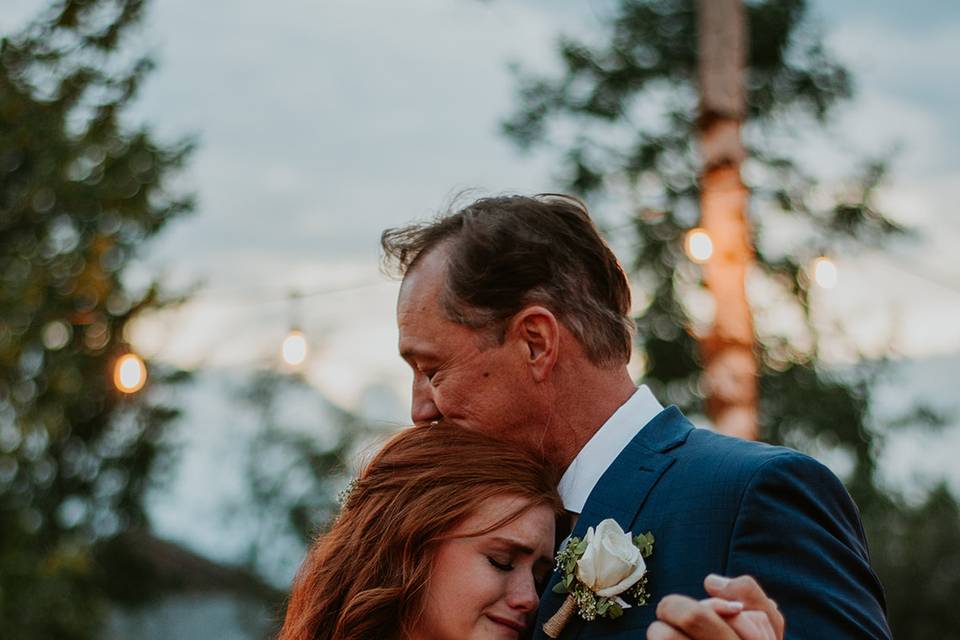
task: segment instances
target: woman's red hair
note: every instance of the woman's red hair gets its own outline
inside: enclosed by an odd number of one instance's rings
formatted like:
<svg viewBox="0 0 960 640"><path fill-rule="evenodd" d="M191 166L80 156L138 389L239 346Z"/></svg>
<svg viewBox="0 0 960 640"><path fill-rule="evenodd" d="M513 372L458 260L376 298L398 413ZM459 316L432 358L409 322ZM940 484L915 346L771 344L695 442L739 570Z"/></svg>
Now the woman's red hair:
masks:
<svg viewBox="0 0 960 640"><path fill-rule="evenodd" d="M556 489L559 473L534 454L512 448L484 434L441 423L430 427L411 427L392 437L362 472L331 529L313 543L293 585L280 640L347 640L404 638L412 634L424 610L424 599L434 552L444 536L492 497L507 495L525 499L525 507L488 530L504 525L530 507L546 505L559 517L564 511Z"/></svg>

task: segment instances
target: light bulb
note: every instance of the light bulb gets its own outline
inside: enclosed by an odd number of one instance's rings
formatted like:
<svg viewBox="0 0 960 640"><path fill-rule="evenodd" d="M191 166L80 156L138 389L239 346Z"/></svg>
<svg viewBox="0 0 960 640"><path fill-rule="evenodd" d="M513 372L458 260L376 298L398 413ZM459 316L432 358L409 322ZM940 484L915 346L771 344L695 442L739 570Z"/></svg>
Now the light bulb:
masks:
<svg viewBox="0 0 960 640"><path fill-rule="evenodd" d="M685 250L688 256L693 262L701 264L707 262L713 254L713 244L711 238L703 228L693 228L685 235Z"/></svg>
<svg viewBox="0 0 960 640"><path fill-rule="evenodd" d="M838 284L838 271L833 261L826 257L819 257L814 261L813 266L814 280L819 286L825 289L832 289Z"/></svg>
<svg viewBox="0 0 960 640"><path fill-rule="evenodd" d="M292 330L284 340L282 346L282 356L284 361L291 366L297 366L303 363L307 356L308 348L306 339L303 333L298 330Z"/></svg>
<svg viewBox="0 0 960 640"><path fill-rule="evenodd" d="M144 361L137 355L133 353L127 353L118 359L114 368L114 383L118 390L127 394L131 394L140 390L145 384L147 377L147 370Z"/></svg>

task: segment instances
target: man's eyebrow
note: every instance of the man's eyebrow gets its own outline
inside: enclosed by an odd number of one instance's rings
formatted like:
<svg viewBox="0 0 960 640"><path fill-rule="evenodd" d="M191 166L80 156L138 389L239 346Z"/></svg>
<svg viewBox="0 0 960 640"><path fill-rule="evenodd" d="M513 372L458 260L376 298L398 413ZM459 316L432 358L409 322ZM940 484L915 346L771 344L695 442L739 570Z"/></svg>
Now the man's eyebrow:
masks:
<svg viewBox="0 0 960 640"><path fill-rule="evenodd" d="M414 345L402 346L399 351L400 357L408 362L411 362L416 359L427 360L432 359L432 354L428 351L421 349Z"/></svg>

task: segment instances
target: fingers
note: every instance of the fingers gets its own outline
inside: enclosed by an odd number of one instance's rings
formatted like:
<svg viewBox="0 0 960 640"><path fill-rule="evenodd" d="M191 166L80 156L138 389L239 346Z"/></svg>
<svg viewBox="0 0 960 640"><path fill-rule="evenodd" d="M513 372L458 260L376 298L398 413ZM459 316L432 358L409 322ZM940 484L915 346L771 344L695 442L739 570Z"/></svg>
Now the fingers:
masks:
<svg viewBox="0 0 960 640"><path fill-rule="evenodd" d="M656 613L658 620L682 635L673 636L667 635L662 637L669 638L689 638L693 640L737 640L738 636L712 606L685 596L677 595L668 595L661 600L657 607ZM662 633L658 629L654 633ZM661 636L654 636L659 640Z"/></svg>
<svg viewBox="0 0 960 640"><path fill-rule="evenodd" d="M764 612L768 617L777 639L782 639L784 634L785 621L783 616L780 612L775 601L768 597L758 583L751 576L741 576L734 578L728 578L711 573L704 581L704 587L709 595L726 600L742 602L745 610L755 610Z"/></svg>
<svg viewBox="0 0 960 640"><path fill-rule="evenodd" d="M656 613L658 620L648 628L647 640L778 640L778 636L767 612L763 610L744 610L743 603L715 597L700 601L680 595L666 596L659 604ZM754 598L754 602L768 605L773 602L764 597L762 601ZM744 588L755 588L762 592L753 580L753 586L743 582Z"/></svg>
<svg viewBox="0 0 960 640"><path fill-rule="evenodd" d="M699 601L706 605L722 617L728 617L736 615L744 611L744 604L738 601L732 601L719 598L711 598Z"/></svg>
<svg viewBox="0 0 960 640"><path fill-rule="evenodd" d="M745 575L734 578L730 578L713 574L709 574L704 581L704 587L711 596L744 602L747 609L756 609L758 604L764 601L770 600L757 582L751 576Z"/></svg>
<svg viewBox="0 0 960 640"><path fill-rule="evenodd" d="M774 629L766 613L762 611L745 611L742 603L735 601L730 601L718 598L711 598L699 601L712 609L725 620L742 640L777 640Z"/></svg>
<svg viewBox="0 0 960 640"><path fill-rule="evenodd" d="M769 618L765 612L759 611L746 611L727 620L730 625L737 634L743 640L778 640Z"/></svg>
<svg viewBox="0 0 960 640"><path fill-rule="evenodd" d="M689 637L670 626L660 621L656 621L647 628L647 640L690 640Z"/></svg>

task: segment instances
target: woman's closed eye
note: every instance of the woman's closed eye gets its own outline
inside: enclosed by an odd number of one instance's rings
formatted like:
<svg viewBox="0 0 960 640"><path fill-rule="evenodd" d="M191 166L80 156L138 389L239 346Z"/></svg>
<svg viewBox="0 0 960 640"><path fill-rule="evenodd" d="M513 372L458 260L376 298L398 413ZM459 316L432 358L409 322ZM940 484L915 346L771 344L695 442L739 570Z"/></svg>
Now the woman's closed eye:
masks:
<svg viewBox="0 0 960 640"><path fill-rule="evenodd" d="M506 572L514 570L514 566L508 562L501 562L491 556L487 556L489 563L498 570Z"/></svg>

